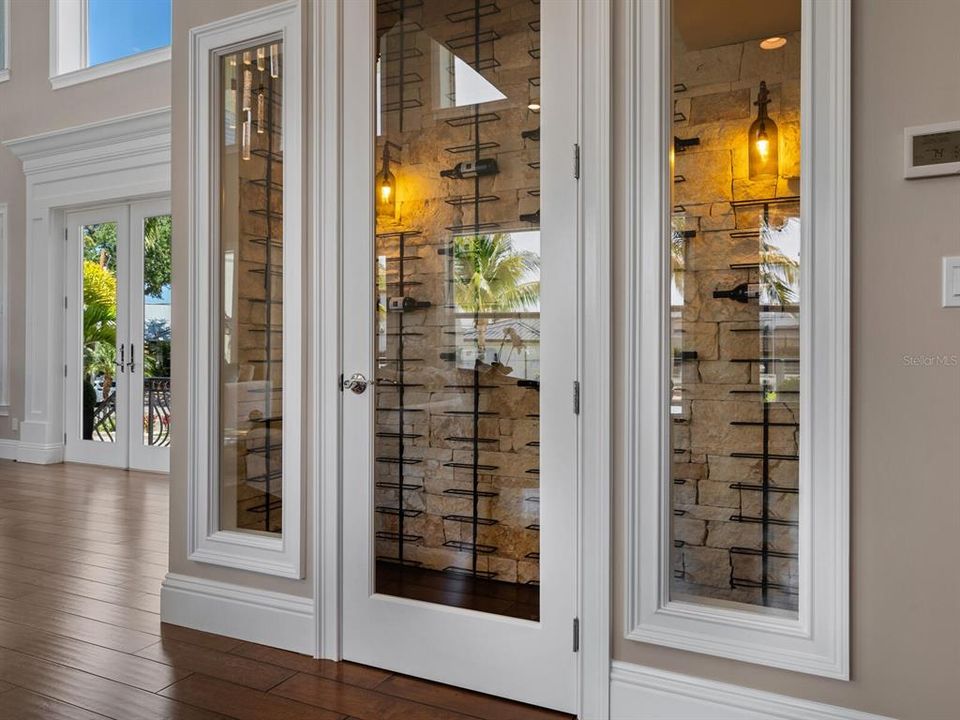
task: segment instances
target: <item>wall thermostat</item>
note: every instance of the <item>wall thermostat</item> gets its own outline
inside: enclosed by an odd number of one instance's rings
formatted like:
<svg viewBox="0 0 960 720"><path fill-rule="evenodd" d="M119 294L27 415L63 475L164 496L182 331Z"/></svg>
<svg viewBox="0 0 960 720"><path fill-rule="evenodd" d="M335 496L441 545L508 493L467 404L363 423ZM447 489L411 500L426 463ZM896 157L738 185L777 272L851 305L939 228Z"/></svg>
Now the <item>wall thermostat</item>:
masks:
<svg viewBox="0 0 960 720"><path fill-rule="evenodd" d="M949 122L904 128L904 156L905 168L904 175L906 179L960 174L960 121Z"/></svg>

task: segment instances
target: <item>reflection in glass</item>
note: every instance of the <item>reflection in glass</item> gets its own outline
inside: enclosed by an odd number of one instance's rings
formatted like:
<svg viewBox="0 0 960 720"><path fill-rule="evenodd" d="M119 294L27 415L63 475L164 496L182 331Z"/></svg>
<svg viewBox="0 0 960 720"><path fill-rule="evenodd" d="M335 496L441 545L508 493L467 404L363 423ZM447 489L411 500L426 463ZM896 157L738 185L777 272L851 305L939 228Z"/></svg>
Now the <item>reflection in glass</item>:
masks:
<svg viewBox="0 0 960 720"><path fill-rule="evenodd" d="M82 401L82 439L101 442L116 442L117 422L117 390L115 379L121 360L117 342L117 223L109 222L81 227L83 247L82 287L83 309L83 367L81 395Z"/></svg>
<svg viewBox="0 0 960 720"><path fill-rule="evenodd" d="M378 4L377 178L370 197L376 208L377 347L374 504L377 564L377 592L531 619L539 619L539 537L540 247L539 108L531 105L531 87L539 99L539 6L526 0L510 0L456 11L444 0ZM390 208L383 200L383 176L390 180Z"/></svg>
<svg viewBox="0 0 960 720"><path fill-rule="evenodd" d="M280 123L282 115L282 41L276 40L220 57L219 68L223 108L220 120L219 157L220 233L219 237L220 311L221 316L219 390L220 424L220 529L282 533L283 359L283 149Z"/></svg>
<svg viewBox="0 0 960 720"><path fill-rule="evenodd" d="M145 218L143 230L144 245L143 252L144 305L143 326L143 355L139 363L142 368L143 384L143 405L142 409L143 443L147 446L170 446L171 358L171 251L172 219L170 215Z"/></svg>
<svg viewBox="0 0 960 720"><path fill-rule="evenodd" d="M673 214L669 243L671 263L670 392L672 535L671 595L673 599L734 603L795 616L798 596L800 344L800 1L783 2L772 13L769 3L753 0L744 11L769 23L709 22L690 0L673 0L671 178ZM776 34L786 42L761 42Z"/></svg>

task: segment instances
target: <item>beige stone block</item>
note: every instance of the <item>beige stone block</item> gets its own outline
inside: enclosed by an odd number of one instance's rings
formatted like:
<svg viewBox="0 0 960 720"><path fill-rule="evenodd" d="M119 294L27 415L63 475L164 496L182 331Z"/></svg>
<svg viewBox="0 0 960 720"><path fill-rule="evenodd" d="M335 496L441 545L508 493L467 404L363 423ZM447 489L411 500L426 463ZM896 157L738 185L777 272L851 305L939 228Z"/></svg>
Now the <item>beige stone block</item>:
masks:
<svg viewBox="0 0 960 720"><path fill-rule="evenodd" d="M676 57L673 69L673 76L674 82L682 82L689 88L702 85L733 82L739 78L739 72L741 49L739 45L729 45L719 47L683 53Z"/></svg>
<svg viewBox="0 0 960 720"><path fill-rule="evenodd" d="M702 545L706 539L707 535L707 523L703 520L685 517L672 517L672 531L674 539L689 545Z"/></svg>
<svg viewBox="0 0 960 720"><path fill-rule="evenodd" d="M743 89L697 96L691 99L690 125L748 118L751 114L749 90Z"/></svg>
<svg viewBox="0 0 960 720"><path fill-rule="evenodd" d="M714 507L733 508L739 508L740 504L740 493L736 490L730 489L730 483L724 482L717 482L709 480L701 480L698 484L698 504Z"/></svg>
<svg viewBox="0 0 960 720"><path fill-rule="evenodd" d="M692 149L675 155L675 172L683 175L687 181L674 184L674 202L681 204L693 203L702 204L732 199L732 168L730 151L725 149L699 151Z"/></svg>
<svg viewBox="0 0 960 720"><path fill-rule="evenodd" d="M748 382L750 378L750 365L743 363L735 363L723 360L703 361L698 364L699 376L700 381L704 383L712 383L735 384Z"/></svg>
<svg viewBox="0 0 960 720"><path fill-rule="evenodd" d="M683 557L685 576L687 580L694 583L717 587L729 587L731 572L731 563L729 553L725 550L714 548L691 546L684 546L683 551Z"/></svg>
<svg viewBox="0 0 960 720"><path fill-rule="evenodd" d="M722 548L741 547L760 549L762 543L762 529L760 525L736 522L710 521L708 525L708 531L706 543L709 546Z"/></svg>
<svg viewBox="0 0 960 720"><path fill-rule="evenodd" d="M738 201L763 199L777 197L778 177L774 176L768 176L752 180L746 177L733 179L733 191L734 199Z"/></svg>
<svg viewBox="0 0 960 720"><path fill-rule="evenodd" d="M697 484L694 480L680 479L672 482L672 490L673 502L688 505L697 503Z"/></svg>
<svg viewBox="0 0 960 720"><path fill-rule="evenodd" d="M697 352L699 360L711 360L717 358L719 353L718 336L718 326L714 323L694 323L684 323L682 339L683 345L682 350Z"/></svg>

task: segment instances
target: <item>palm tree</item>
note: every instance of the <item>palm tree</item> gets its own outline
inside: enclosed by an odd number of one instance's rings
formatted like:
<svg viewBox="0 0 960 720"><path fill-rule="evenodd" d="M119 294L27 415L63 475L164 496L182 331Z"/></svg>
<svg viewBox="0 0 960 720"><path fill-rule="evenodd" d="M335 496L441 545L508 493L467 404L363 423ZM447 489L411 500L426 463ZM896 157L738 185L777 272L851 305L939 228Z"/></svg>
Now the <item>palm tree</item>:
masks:
<svg viewBox="0 0 960 720"><path fill-rule="evenodd" d="M538 306L540 291L539 273L540 269L540 257L535 253L514 248L509 233L496 233L468 236L461 236L454 239L454 298L458 310L474 314L478 333L478 346L482 349L485 345L485 330L490 314L531 310Z"/></svg>

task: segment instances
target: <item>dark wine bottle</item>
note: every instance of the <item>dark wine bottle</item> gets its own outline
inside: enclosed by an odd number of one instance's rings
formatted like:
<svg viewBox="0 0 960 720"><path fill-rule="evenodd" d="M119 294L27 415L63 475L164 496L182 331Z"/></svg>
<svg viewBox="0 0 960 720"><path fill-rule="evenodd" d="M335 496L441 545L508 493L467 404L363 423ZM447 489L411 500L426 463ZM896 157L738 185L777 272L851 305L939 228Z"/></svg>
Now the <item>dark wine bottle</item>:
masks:
<svg viewBox="0 0 960 720"><path fill-rule="evenodd" d="M539 208L536 212L530 213L520 214L519 217L520 221L538 225L540 224L540 211Z"/></svg>
<svg viewBox="0 0 960 720"><path fill-rule="evenodd" d="M537 128L521 132L522 139L535 141L540 142L540 127Z"/></svg>
<svg viewBox="0 0 960 720"><path fill-rule="evenodd" d="M403 312L430 307L431 303L428 301L421 301L409 296L397 296L388 299L388 310L391 312Z"/></svg>
<svg viewBox="0 0 960 720"><path fill-rule="evenodd" d="M760 286L756 283L742 283L729 290L716 290L712 293L714 298L723 299L730 299L742 303L746 303L752 299L758 299L760 296Z"/></svg>
<svg viewBox="0 0 960 720"><path fill-rule="evenodd" d="M498 172L497 160L490 158L473 161L464 161L459 163L451 169L441 171L440 175L447 178L458 179L472 178L478 176L483 176L496 175Z"/></svg>

